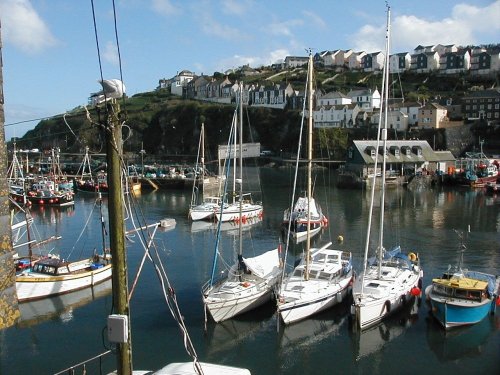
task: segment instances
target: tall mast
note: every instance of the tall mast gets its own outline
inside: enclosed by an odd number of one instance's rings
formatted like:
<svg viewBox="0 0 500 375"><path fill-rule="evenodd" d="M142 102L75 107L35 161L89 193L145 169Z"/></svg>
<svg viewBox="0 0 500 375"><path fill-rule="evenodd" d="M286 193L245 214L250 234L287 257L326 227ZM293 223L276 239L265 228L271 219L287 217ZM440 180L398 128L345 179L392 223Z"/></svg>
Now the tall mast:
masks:
<svg viewBox="0 0 500 375"><path fill-rule="evenodd" d="M242 151L243 137L242 132L243 134L243 82L240 82L240 106L239 111L240 115L239 128L239 151L238 155L239 159L239 173L240 177L239 190L239 255L242 255L242 224L243 186L243 156Z"/></svg>
<svg viewBox="0 0 500 375"><path fill-rule="evenodd" d="M201 134L201 160L202 172L201 170L202 176L202 190L203 188L204 184L204 180L205 162L205 153L204 144L205 140L204 127L204 123L202 123ZM196 179L196 174L195 177Z"/></svg>
<svg viewBox="0 0 500 375"><path fill-rule="evenodd" d="M383 111L383 127L381 133L383 162L382 160L381 185L381 198L380 219L379 242L379 248L378 277L381 278L381 261L383 254L384 218L385 206L386 164L387 132L388 106L388 96L389 86L388 87L389 70L390 34L390 8L387 4L387 19L386 42L386 54L384 62L381 109L380 116L382 116L382 109Z"/></svg>
<svg viewBox="0 0 500 375"><path fill-rule="evenodd" d="M313 87L312 80L313 76L312 53L313 52L309 51L308 74L308 149L307 187L307 227L306 250L306 261L305 280L309 280L309 272L310 262L309 255L311 242L310 225L310 220L312 192L312 149L313 127Z"/></svg>

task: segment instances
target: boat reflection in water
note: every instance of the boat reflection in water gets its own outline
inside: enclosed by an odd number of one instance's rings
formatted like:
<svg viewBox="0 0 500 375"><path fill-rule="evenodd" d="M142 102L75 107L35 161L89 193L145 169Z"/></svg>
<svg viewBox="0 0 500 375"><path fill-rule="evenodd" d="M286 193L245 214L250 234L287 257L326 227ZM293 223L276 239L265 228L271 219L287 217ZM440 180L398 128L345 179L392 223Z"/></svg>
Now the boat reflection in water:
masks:
<svg viewBox="0 0 500 375"><path fill-rule="evenodd" d="M307 348L314 347L322 342L340 334L343 326L347 324L350 308L352 301L349 297L331 309L321 312L306 319L287 325L280 322L279 329L279 341L281 354L290 358L297 353L301 352Z"/></svg>
<svg viewBox="0 0 500 375"><path fill-rule="evenodd" d="M90 287L74 292L30 302L21 303L19 306L21 316L18 322L18 327L28 327L52 319L58 318L66 322L71 320L73 315L74 310L87 304L97 299L111 294L112 288L112 282L109 278L107 281L98 284L92 287Z"/></svg>
<svg viewBox="0 0 500 375"><path fill-rule="evenodd" d="M373 354L380 352L384 346L393 340L403 335L404 332L415 323L418 318L418 310L421 303L421 298L415 298L413 302L408 305L400 311L382 321L378 324L365 330L353 332L352 341L354 348L353 353L356 361Z"/></svg>
<svg viewBox="0 0 500 375"><path fill-rule="evenodd" d="M211 221L193 221L191 224L191 233L194 233L204 231L217 231L219 223ZM239 222L233 221L229 221L220 223L220 230L225 233L233 235L238 235L239 231ZM249 230L257 225L263 221L262 217L253 217L243 221L241 226L243 231Z"/></svg>
<svg viewBox="0 0 500 375"><path fill-rule="evenodd" d="M427 320L427 327L426 334L429 347L433 351L440 362L444 362L462 360L466 358L481 357L488 342L489 337L498 333L498 328L495 329L494 322L498 317L493 317L489 315L480 322L470 326L458 327L452 330L445 331L439 323L430 314Z"/></svg>
<svg viewBox="0 0 500 375"><path fill-rule="evenodd" d="M276 320L272 319L275 309L275 302L269 302L259 308L227 320L216 323L212 319L207 320L206 335L208 341L207 346L209 355L231 351L236 347L240 345L244 345L251 337L261 331L267 331L270 325L274 325Z"/></svg>

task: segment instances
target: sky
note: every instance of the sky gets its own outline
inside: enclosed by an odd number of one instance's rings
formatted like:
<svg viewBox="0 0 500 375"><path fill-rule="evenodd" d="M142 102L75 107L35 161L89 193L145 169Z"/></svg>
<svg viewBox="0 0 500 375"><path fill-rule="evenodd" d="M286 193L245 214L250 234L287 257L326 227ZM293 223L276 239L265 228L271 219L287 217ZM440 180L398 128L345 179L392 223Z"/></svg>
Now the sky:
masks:
<svg viewBox="0 0 500 375"><path fill-rule="evenodd" d="M307 56L307 48L314 53L325 50L348 49L370 53L384 50L386 18L386 2L382 0L358 0L354 2L338 0L127 0L0 0L5 122L6 140L22 136L42 119L67 112L76 107L87 104L90 94L101 90L99 79L123 78L128 96L156 89L160 79L173 77L179 72L186 69L196 74L210 75L247 64L254 68L282 61L287 56ZM446 44L462 45L500 43L500 0L393 0L388 2L391 8L391 53L411 52L419 45Z"/></svg>

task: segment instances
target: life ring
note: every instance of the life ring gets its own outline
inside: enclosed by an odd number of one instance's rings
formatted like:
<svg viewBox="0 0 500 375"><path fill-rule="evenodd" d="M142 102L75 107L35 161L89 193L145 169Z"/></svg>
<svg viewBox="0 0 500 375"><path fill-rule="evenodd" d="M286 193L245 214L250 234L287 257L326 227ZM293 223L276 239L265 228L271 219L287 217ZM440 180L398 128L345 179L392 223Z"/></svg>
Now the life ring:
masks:
<svg viewBox="0 0 500 375"><path fill-rule="evenodd" d="M408 258L413 262L417 260L417 255L415 253L411 252L408 254Z"/></svg>
<svg viewBox="0 0 500 375"><path fill-rule="evenodd" d="M240 284L245 288L249 287L251 284L248 282L244 282Z"/></svg>
<svg viewBox="0 0 500 375"><path fill-rule="evenodd" d="M384 305L388 314L389 313L391 312L391 304L389 300L386 300L384 304Z"/></svg>

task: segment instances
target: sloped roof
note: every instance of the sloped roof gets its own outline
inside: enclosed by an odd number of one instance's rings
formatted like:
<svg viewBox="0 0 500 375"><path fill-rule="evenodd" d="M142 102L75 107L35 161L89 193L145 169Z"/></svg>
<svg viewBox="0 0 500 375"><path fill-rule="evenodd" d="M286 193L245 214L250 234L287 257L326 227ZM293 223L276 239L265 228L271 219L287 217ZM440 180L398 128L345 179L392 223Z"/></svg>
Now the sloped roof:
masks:
<svg viewBox="0 0 500 375"><path fill-rule="evenodd" d="M404 140L400 141L392 140L388 140L386 144L388 151L398 147L400 149L408 147L411 151L410 155L408 156L401 151L399 157L395 156L392 152L387 152L386 163L422 163L426 161L431 162L454 161L455 159L451 153L452 152L435 152L430 146L427 141L417 140ZM370 154L366 152L367 148L376 148L377 144L376 140L357 140L353 142L353 146L356 148L363 159L365 164L374 164L375 160ZM381 153L377 153L378 161L380 164L383 160L383 156ZM421 152L421 156L419 156L414 152L416 148L420 148ZM379 146L382 147L382 141Z"/></svg>
<svg viewBox="0 0 500 375"><path fill-rule="evenodd" d="M500 89L486 89L488 90L483 90L473 91L469 93L463 98L489 98L500 97Z"/></svg>
<svg viewBox="0 0 500 375"><path fill-rule="evenodd" d="M327 93L319 98L320 99L330 99L343 98L350 99L346 95L339 91L333 91L328 93Z"/></svg>

